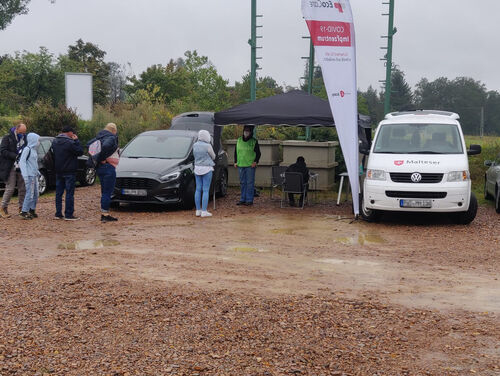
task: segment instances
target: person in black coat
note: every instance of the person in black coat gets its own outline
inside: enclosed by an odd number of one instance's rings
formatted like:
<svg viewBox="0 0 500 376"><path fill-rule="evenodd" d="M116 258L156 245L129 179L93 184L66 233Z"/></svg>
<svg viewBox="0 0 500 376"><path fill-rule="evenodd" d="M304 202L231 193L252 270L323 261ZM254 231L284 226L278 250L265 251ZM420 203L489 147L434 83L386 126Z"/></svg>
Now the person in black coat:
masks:
<svg viewBox="0 0 500 376"><path fill-rule="evenodd" d="M18 161L23 149L26 145L26 134L27 128L25 124L21 123L11 129L8 134L3 137L0 146L0 180L5 183L5 187L0 210L0 215L2 218L6 218L10 217L7 209L11 198L17 186L20 212L23 204L25 193L25 186L23 178L19 168Z"/></svg>
<svg viewBox="0 0 500 376"><path fill-rule="evenodd" d="M286 170L286 172L297 172L302 174L303 178L303 183L307 185L303 188L306 190L305 195L300 195L299 206L303 206L303 200L304 196L307 196L308 183L309 179L309 170L306 165L305 160L303 156L299 156L294 164L290 165ZM290 206L295 206L294 194L288 193Z"/></svg>
<svg viewBox="0 0 500 376"><path fill-rule="evenodd" d="M74 194L76 178L76 173L78 165L78 156L83 155L83 149L73 128L71 127L64 127L61 134L56 137L52 143L52 147L54 154L54 158L56 177L56 198L55 196L56 210L55 219L76 220L79 219L74 216ZM65 213L63 218L62 209L62 197L66 190L65 205Z"/></svg>

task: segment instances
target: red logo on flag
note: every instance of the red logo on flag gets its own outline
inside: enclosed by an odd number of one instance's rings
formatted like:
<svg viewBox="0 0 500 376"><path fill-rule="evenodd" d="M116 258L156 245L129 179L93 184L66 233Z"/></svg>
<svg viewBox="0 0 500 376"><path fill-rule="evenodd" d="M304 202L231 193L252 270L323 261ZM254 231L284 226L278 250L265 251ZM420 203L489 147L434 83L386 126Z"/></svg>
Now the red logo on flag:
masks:
<svg viewBox="0 0 500 376"><path fill-rule="evenodd" d="M343 9L341 4L339 3L334 3L334 6L337 10L338 8L339 13L343 13Z"/></svg>
<svg viewBox="0 0 500 376"><path fill-rule="evenodd" d="M352 46L351 29L350 23L330 21L322 21L308 20L307 23L312 39L314 46L327 46L350 47Z"/></svg>
<svg viewBox="0 0 500 376"><path fill-rule="evenodd" d="M395 160L394 163L396 166L400 166L404 164L404 160Z"/></svg>
<svg viewBox="0 0 500 376"><path fill-rule="evenodd" d="M340 91L340 96L343 98L345 96L345 92L344 91Z"/></svg>

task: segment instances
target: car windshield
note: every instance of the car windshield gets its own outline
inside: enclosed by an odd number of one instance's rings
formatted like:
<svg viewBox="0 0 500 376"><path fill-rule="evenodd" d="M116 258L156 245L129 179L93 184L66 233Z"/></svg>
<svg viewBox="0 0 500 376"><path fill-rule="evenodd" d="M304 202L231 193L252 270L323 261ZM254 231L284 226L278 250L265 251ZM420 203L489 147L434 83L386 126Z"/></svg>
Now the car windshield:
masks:
<svg viewBox="0 0 500 376"><path fill-rule="evenodd" d="M463 148L459 132L458 126L453 124L386 124L381 126L374 147L374 153L401 154L463 154Z"/></svg>
<svg viewBox="0 0 500 376"><path fill-rule="evenodd" d="M121 156L129 158L148 158L171 159L182 159L186 157L190 149L193 139L187 136L177 136L161 134L151 134L149 135L140 135L131 141L122 152Z"/></svg>

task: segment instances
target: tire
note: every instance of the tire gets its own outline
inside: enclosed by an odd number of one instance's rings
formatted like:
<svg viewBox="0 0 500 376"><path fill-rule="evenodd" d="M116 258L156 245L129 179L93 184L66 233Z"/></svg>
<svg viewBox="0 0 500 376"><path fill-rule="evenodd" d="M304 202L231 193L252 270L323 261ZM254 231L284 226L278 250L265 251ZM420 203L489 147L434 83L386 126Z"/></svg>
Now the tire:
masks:
<svg viewBox="0 0 500 376"><path fill-rule="evenodd" d="M474 193L471 193L470 201L468 210L463 212L459 212L457 215L457 223L460 224L466 225L471 223L474 219L475 218L477 213L478 205L476 197Z"/></svg>
<svg viewBox="0 0 500 376"><path fill-rule="evenodd" d="M494 198L488 193L487 188L487 180L485 176L484 189L484 197L486 200L490 200Z"/></svg>
<svg viewBox="0 0 500 376"><path fill-rule="evenodd" d="M110 204L110 208L111 208L115 209L120 207L120 202L112 201Z"/></svg>
<svg viewBox="0 0 500 376"><path fill-rule="evenodd" d="M495 199L495 211L498 213L500 213L500 192L498 189L497 192Z"/></svg>
<svg viewBox="0 0 500 376"><path fill-rule="evenodd" d="M83 176L80 181L81 186L89 186L94 184L96 180L96 172L94 168L88 167L87 167L84 172Z"/></svg>
<svg viewBox="0 0 500 376"><path fill-rule="evenodd" d="M42 172L41 170L40 175L38 178L38 190L39 196L43 195L47 190L48 186L48 181L45 172Z"/></svg>
<svg viewBox="0 0 500 376"><path fill-rule="evenodd" d="M222 170L219 178L218 187L219 189L216 195L218 196L216 197L225 197L227 194L228 181L228 177L227 170L223 169L225 170Z"/></svg>
<svg viewBox="0 0 500 376"><path fill-rule="evenodd" d="M182 199L182 207L187 210L191 210L194 206L195 182L193 178L187 185L183 194Z"/></svg>
<svg viewBox="0 0 500 376"><path fill-rule="evenodd" d="M380 219L381 213L380 211L371 209L365 208L364 201L364 197L363 193L360 193L360 208L361 216L365 221L370 222L376 222Z"/></svg>

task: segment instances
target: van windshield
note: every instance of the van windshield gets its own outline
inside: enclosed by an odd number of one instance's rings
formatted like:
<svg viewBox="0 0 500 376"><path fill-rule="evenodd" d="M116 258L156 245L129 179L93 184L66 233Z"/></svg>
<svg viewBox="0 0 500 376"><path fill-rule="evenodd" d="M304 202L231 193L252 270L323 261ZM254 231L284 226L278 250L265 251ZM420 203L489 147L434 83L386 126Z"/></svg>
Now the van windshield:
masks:
<svg viewBox="0 0 500 376"><path fill-rule="evenodd" d="M386 124L381 126L374 147L374 153L401 154L463 154L463 148L458 127L453 124Z"/></svg>
<svg viewBox="0 0 500 376"><path fill-rule="evenodd" d="M186 157L190 150L191 145L193 141L192 137L174 136L161 135L140 135L131 141L122 152L121 156L129 158L148 158L171 159L182 159Z"/></svg>

